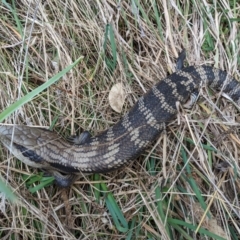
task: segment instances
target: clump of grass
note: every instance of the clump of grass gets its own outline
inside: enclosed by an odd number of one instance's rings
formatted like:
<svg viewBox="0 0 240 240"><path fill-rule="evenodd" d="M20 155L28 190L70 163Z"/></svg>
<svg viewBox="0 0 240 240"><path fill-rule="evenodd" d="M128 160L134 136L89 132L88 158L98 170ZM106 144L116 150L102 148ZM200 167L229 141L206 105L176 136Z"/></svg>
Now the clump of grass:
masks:
<svg viewBox="0 0 240 240"><path fill-rule="evenodd" d="M190 2L172 1L86 1L87 0L63 2L55 0L35 3L22 0L9 3L2 1L0 5L2 11L0 29L0 109L1 113L18 100L47 83L81 56L85 56L82 61L64 75L61 80L31 97L31 101L17 107L14 113L4 116L7 123L47 126L65 137L85 129L90 131L94 134L105 129L118 121L120 117L128 111L137 99L155 83L175 70L176 57L183 47L187 52L186 65L206 64L224 69L239 80L239 4L235 1L207 2L196 0ZM1 201L0 236L6 238L36 239L40 238L95 239L176 239L180 238L195 239L206 237L217 239L239 239L240 233L239 226L239 140L237 136L240 118L238 110L226 99L217 97L210 89L203 88L199 102L190 110L185 110L179 121L173 121L155 143L140 157L124 169L107 174L84 176L68 190L62 190L54 186L49 179L43 178L36 170L29 168L11 156L4 148L0 148L1 164L1 175L13 189L18 198L18 204L14 205L7 201ZM120 82L125 86L127 95L123 109L121 114L114 113L108 103L108 94L112 85Z"/></svg>

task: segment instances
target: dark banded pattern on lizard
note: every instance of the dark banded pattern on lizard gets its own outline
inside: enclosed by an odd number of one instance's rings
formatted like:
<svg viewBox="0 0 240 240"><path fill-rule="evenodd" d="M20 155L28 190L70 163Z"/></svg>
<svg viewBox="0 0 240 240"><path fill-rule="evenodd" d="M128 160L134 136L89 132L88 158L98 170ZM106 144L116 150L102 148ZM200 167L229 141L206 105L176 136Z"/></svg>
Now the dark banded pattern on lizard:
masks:
<svg viewBox="0 0 240 240"><path fill-rule="evenodd" d="M225 72L208 66L190 66L179 70L162 80L151 88L146 94L142 96L129 112L115 125L94 137L91 137L88 132L84 132L78 139L78 144L73 144L63 139L53 132L39 128L35 128L28 126L12 126L4 125L0 126L0 141L18 158L25 163L31 166L44 169L50 172L54 175L59 185L64 186L70 185L75 178L74 177L77 172L97 173L107 172L121 167L141 154L148 144L157 138L169 122L175 118L177 113L176 102L185 103L193 91L198 90L201 84L205 84L211 88L223 92L229 96L236 104L240 105L240 85L238 81L234 79ZM68 174L65 180L60 174L59 178L59 172Z"/></svg>

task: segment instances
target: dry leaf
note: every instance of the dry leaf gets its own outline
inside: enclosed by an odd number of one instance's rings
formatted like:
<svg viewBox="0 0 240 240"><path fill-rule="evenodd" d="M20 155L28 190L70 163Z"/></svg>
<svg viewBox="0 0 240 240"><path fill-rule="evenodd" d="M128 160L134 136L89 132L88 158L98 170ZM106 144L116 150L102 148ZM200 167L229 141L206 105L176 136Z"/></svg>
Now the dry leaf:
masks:
<svg viewBox="0 0 240 240"><path fill-rule="evenodd" d="M216 220L217 219L210 219L208 223L208 225L207 229L211 232L215 233L215 234L220 236L226 239L228 238L228 237L224 230L221 226L219 226Z"/></svg>
<svg viewBox="0 0 240 240"><path fill-rule="evenodd" d="M212 219L208 219L208 217L206 216L201 223L201 227L205 228L211 232L213 232L215 234L227 239L227 235L224 231L224 229L220 226L218 224L215 218L213 217ZM202 208L199 203L195 203L194 205L193 203L194 215L195 219L198 224L202 219L203 213L204 215L204 210Z"/></svg>
<svg viewBox="0 0 240 240"><path fill-rule="evenodd" d="M122 83L118 83L114 85L113 85L109 93L109 101L111 108L115 111L119 113L123 110L122 109L126 95L123 87Z"/></svg>

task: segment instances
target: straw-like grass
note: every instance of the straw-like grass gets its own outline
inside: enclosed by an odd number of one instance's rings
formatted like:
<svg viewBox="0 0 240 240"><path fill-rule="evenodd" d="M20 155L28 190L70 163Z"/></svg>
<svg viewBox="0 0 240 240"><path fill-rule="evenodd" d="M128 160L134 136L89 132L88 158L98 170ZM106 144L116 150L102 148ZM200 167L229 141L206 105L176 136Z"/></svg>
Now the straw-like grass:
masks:
<svg viewBox="0 0 240 240"><path fill-rule="evenodd" d="M239 80L240 4L236 1L206 1L198 0L188 1L168 0L156 1L89 1L85 0L59 1L0 1L0 109L1 113L14 103L58 74L61 70L71 68L71 64L80 57L84 56L83 60L63 76L61 80L27 100L24 105L16 108L13 114L2 116L5 123L23 124L50 127L65 137L85 129L95 134L116 123L131 107L144 92L151 88L153 84L175 71L176 58L183 47L187 52L186 65L198 65L205 64L224 69ZM200 92L200 99L190 110L184 109L178 119L174 120L156 142L151 145L143 155L122 169L106 174L82 176L69 190L58 189L49 178L42 177L41 173L23 164L12 156L6 149L0 147L0 172L2 180L12 188L18 199L17 205L7 200L1 194L0 211L0 239L240 239L239 173L240 141L238 137L240 118L238 108L228 100L217 95L211 90L204 87ZM127 94L121 114L117 114L111 109L108 99L110 88L117 83L122 83Z"/></svg>

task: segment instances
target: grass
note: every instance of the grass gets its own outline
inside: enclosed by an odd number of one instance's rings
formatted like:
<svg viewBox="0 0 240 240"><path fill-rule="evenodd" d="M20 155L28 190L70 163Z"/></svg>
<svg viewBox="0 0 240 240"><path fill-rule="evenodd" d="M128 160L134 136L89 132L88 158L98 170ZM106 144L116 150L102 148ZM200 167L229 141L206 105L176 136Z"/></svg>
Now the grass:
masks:
<svg viewBox="0 0 240 240"><path fill-rule="evenodd" d="M237 1L145 1L74 1L54 1L37 2L23 1L1 1L0 6L1 11L0 22L0 115L5 123L24 124L49 127L65 137L83 130L89 130L93 134L100 132L118 121L131 107L144 92L151 88L153 84L175 71L176 57L183 47L187 50L186 65L196 65L205 64L224 69L238 79L240 62L239 46L240 38L239 32L240 6ZM42 177L42 173L23 164L14 158L2 146L0 149L1 179L11 187L18 200L15 204L2 197L0 204L0 237L7 239L161 239L239 239L240 235L239 221L239 173L240 141L238 137L240 117L238 109L227 99L218 97L213 91L204 87L201 92L200 100L190 109L186 109L147 150L143 155L122 169L106 174L83 175L70 189L60 189L53 185L52 179ZM115 83L123 83L127 95L121 114L116 113L112 110L108 101L108 95L111 88ZM70 70L74 62L81 56L85 57ZM25 98L24 105L15 106ZM49 81L61 77L57 82ZM11 112L5 112L10 106ZM41 87L43 91L36 92ZM48 83L48 88L43 90Z"/></svg>

